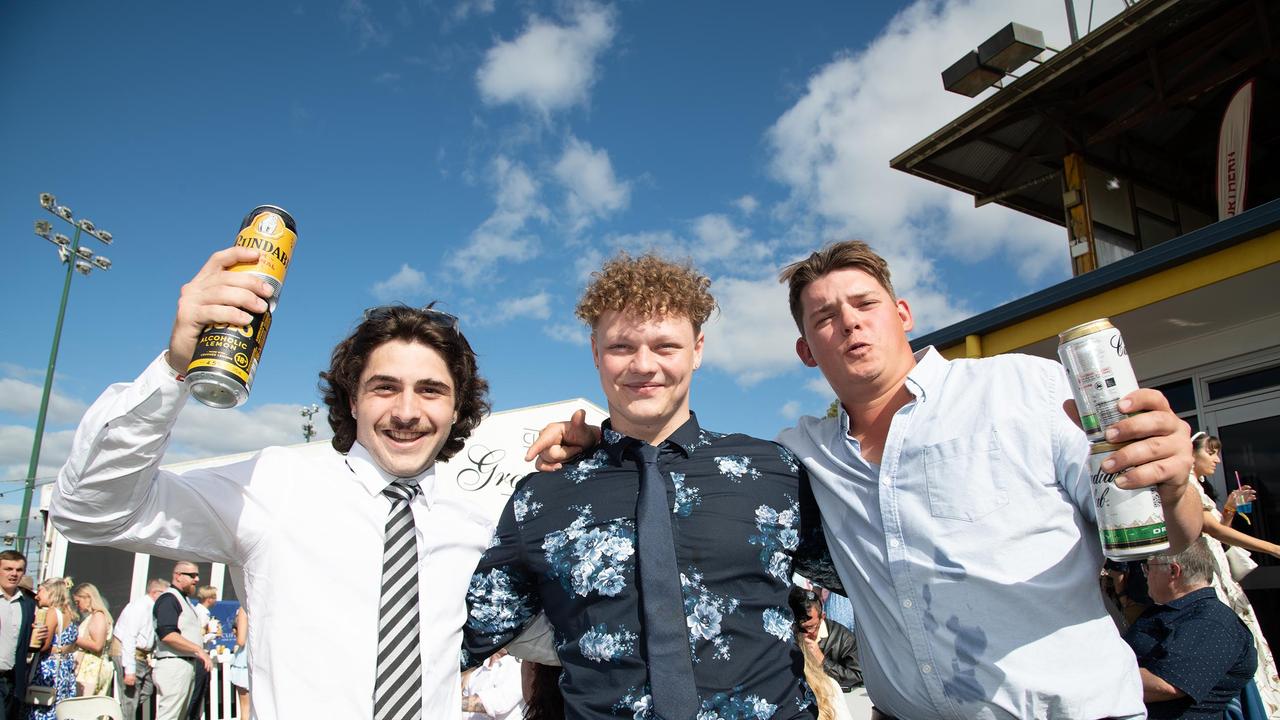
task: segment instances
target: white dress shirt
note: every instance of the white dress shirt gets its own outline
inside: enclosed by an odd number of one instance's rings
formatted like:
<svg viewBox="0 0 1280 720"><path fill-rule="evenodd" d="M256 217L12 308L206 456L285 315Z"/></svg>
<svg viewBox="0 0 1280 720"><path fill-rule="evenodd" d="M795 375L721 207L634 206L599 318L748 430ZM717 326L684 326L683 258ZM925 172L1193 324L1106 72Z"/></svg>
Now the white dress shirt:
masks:
<svg viewBox="0 0 1280 720"><path fill-rule="evenodd" d="M509 655L505 655L493 663L485 662L469 674L463 694L478 696L486 712L461 712L462 720L517 720L523 716L524 706L522 692L521 661Z"/></svg>
<svg viewBox="0 0 1280 720"><path fill-rule="evenodd" d="M1036 357L1009 355L979 360L946 360L931 348L920 352L905 384L913 399L894 414L879 466L866 461L848 431L848 415L827 419L805 418L778 439L802 459L810 473L834 560L854 606L865 683L872 700L880 710L901 718L1071 718L1075 720L1145 715L1141 683L1134 655L1120 637L1103 604L1097 578L1103 561L1090 487L1087 440L1061 409L1071 394L1062 366Z"/></svg>
<svg viewBox="0 0 1280 720"><path fill-rule="evenodd" d="M385 524L392 505L382 492L394 478L382 471L358 443L344 456L336 452L308 456L283 448L268 448L246 461L177 474L157 470L168 436L189 393L161 356L133 383L112 385L84 415L49 509L54 525L73 541L176 558L226 563L243 571L245 607L251 619L248 646L256 719L324 717L372 718ZM424 719L456 717L460 707L459 657L467 584L491 533L492 522L471 505L438 490L431 467L418 478L423 491L411 502L418 546Z"/></svg>
<svg viewBox="0 0 1280 720"><path fill-rule="evenodd" d="M120 641L122 649L121 664L123 672L136 675L136 650L152 651L155 643L155 626L153 614L154 600L148 595L144 594L128 603L117 618L113 632L114 637Z"/></svg>
<svg viewBox="0 0 1280 720"><path fill-rule="evenodd" d="M18 649L18 641L22 619L22 613L20 601L23 591L15 589L13 596L7 596L0 592L0 671L12 670L15 666Z"/></svg>

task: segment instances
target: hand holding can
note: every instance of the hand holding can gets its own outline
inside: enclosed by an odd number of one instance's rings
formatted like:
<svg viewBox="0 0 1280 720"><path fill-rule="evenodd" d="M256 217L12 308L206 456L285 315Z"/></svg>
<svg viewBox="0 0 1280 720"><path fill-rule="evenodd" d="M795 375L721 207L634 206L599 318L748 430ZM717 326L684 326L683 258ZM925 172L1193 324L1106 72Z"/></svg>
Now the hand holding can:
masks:
<svg viewBox="0 0 1280 720"><path fill-rule="evenodd" d="M186 379L193 397L212 407L227 408L239 406L247 400L271 324L272 318L296 243L296 223L287 212L275 206L263 205L253 209L245 216L234 246L223 255L216 253L206 266L205 286L221 280L226 286L252 289L257 297L247 298L235 291L208 294L218 300L239 300L242 311L235 314L235 320L217 320L206 325L194 342L186 372ZM220 269L211 269L216 257L221 262ZM170 365L176 367L175 358L170 357Z"/></svg>

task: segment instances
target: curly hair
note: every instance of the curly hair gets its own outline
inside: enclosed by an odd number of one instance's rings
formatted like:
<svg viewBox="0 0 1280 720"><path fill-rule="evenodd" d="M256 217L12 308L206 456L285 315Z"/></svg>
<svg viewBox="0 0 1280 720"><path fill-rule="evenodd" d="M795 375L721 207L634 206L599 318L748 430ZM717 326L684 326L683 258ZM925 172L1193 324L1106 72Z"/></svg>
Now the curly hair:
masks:
<svg viewBox="0 0 1280 720"><path fill-rule="evenodd" d="M441 313L431 310L431 305L419 310L398 304L379 307L366 313L366 318L351 334L333 349L329 371L321 372L320 389L328 409L328 421L334 433L331 445L340 452L347 453L355 441L357 424L351 413L351 406L362 373L371 354L384 343L397 340L424 345L438 352L445 361L454 384L454 400L457 419L436 459L443 462L461 450L466 440L489 411L488 384L479 374L475 354L466 339L456 327L441 322Z"/></svg>
<svg viewBox="0 0 1280 720"><path fill-rule="evenodd" d="M576 316L594 328L601 315L608 311L628 312L641 317L687 317L697 332L718 306L708 289L712 281L687 263L677 263L649 253L633 259L625 252L620 252L617 256L606 262L600 270L592 273L592 280L576 307Z"/></svg>

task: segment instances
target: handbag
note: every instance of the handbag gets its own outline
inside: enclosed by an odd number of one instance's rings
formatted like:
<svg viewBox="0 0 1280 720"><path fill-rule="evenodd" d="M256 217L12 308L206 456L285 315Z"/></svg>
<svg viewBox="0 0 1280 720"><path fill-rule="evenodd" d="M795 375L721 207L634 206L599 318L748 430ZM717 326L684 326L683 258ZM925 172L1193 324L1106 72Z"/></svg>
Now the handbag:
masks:
<svg viewBox="0 0 1280 720"><path fill-rule="evenodd" d="M26 689L24 700L25 704L37 707L51 707L55 705L57 700L55 687L45 685L28 685Z"/></svg>
<svg viewBox="0 0 1280 720"><path fill-rule="evenodd" d="M26 688L24 699L25 704L37 707L53 707L57 701L57 690L55 686L40 684L29 683ZM55 642L57 636L63 630L63 617L60 609L54 608L57 620L56 629L54 634ZM39 661L31 663L30 671L32 678L38 673ZM61 655L54 654L59 670L63 660ZM53 676L57 676L56 669Z"/></svg>
<svg viewBox="0 0 1280 720"><path fill-rule="evenodd" d="M1228 546L1225 552L1231 576L1237 583L1242 582L1245 577L1258 567L1258 563L1252 559L1249 551L1243 549L1235 546Z"/></svg>

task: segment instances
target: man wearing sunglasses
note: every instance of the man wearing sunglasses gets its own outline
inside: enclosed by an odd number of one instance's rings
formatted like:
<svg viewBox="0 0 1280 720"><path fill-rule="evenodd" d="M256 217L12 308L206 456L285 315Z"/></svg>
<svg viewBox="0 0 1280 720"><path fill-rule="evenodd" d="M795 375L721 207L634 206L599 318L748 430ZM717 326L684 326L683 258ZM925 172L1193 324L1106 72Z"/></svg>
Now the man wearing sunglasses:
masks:
<svg viewBox="0 0 1280 720"><path fill-rule="evenodd" d="M196 613L188 598L194 596L200 578L197 566L189 561L180 561L174 565L170 587L158 596L152 609L156 633L155 667L152 677L156 687L157 720L175 720L186 717L200 668L204 670L204 678L211 669L211 659L203 647L203 631Z"/></svg>
<svg viewBox="0 0 1280 720"><path fill-rule="evenodd" d="M157 467L189 393L182 379L201 329L214 322L242 326L265 308L272 289L249 274L228 271L234 264L255 262L259 251L235 247L215 253L182 292L169 347L134 382L110 387L84 416L49 512L56 526L72 541L222 563L238 568L244 580L241 592L253 628L248 642L255 718L309 717L413 719L457 716L461 702L457 661L467 583L490 535L489 522L476 510L436 489L434 463L456 454L488 409L487 384L477 373L475 356L453 317L434 310L391 306L372 309L350 335L336 346L321 383L333 433L333 451L318 453L270 447L240 462L178 474ZM336 575L342 589L314 602L300 603L296 589Z"/></svg>

